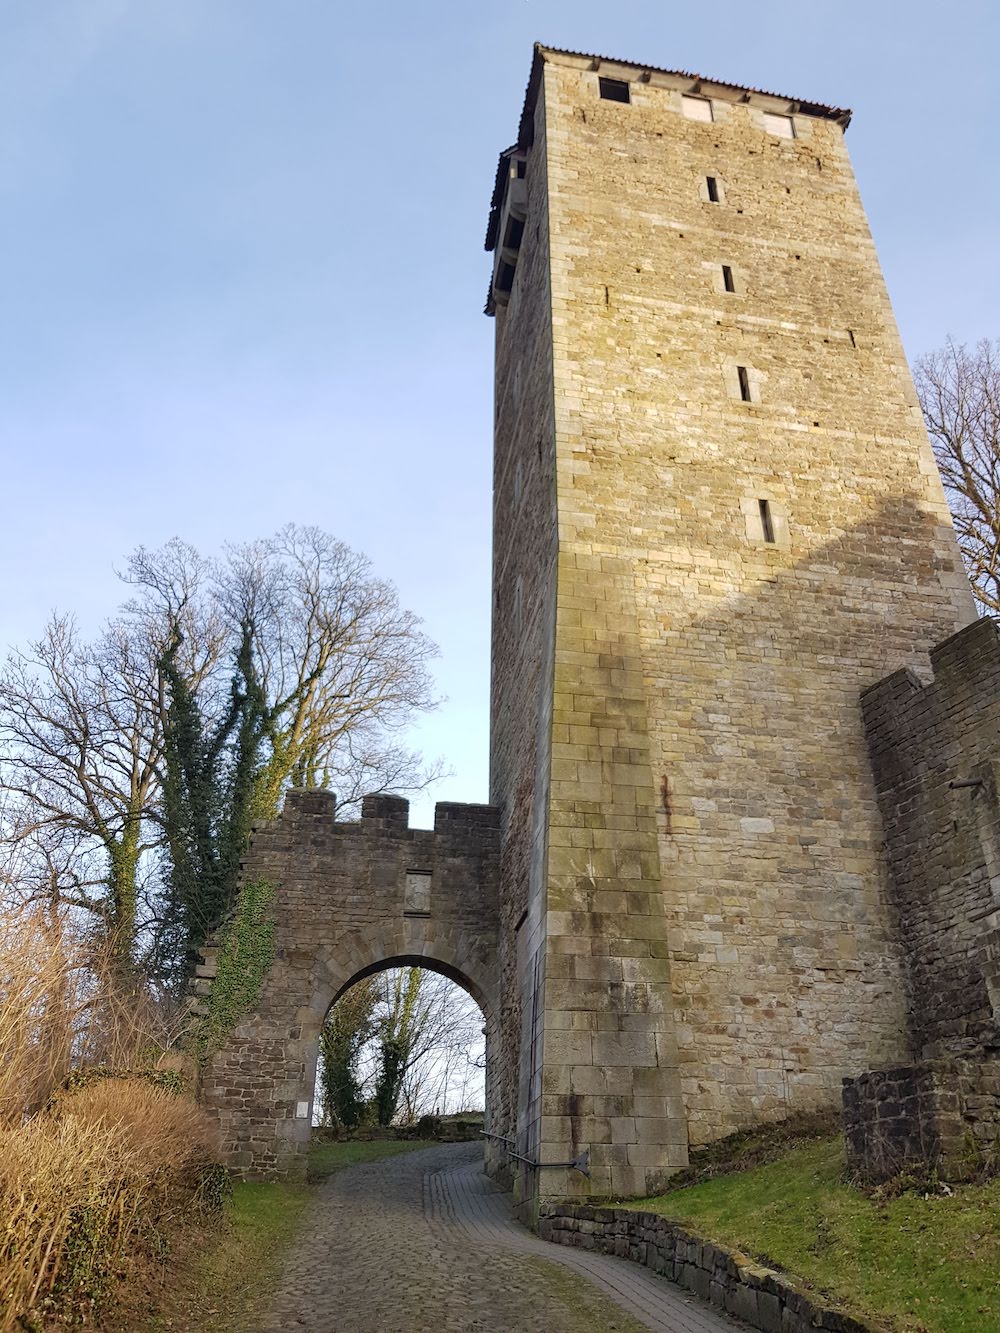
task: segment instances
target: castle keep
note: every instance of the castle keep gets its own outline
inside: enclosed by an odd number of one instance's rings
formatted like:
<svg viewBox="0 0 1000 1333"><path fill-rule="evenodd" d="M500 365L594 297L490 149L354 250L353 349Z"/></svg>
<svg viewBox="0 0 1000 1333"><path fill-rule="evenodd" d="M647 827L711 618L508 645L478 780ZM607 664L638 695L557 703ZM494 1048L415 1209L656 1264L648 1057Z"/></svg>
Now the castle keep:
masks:
<svg viewBox="0 0 1000 1333"><path fill-rule="evenodd" d="M280 883L275 960L258 1004L208 1070L204 1095L223 1123L234 1166L252 1173L299 1170L308 1133L318 1033L329 1004L360 976L393 962L423 962L464 982L487 1017L489 1169L513 1178L519 1197L652 1194L695 1146L756 1122L837 1103L849 1077L858 1153L883 1101L863 1071L937 1058L958 1029L979 1052L1000 990L993 882L996 781L988 764L1000 715L1000 649L993 626L976 617L946 505L844 143L849 112L678 72L536 47L516 141L500 157L486 240L494 262L486 309L496 324L491 806L439 806L434 834L408 829L404 802L371 797L359 824L339 824L329 795L291 793L283 818L256 833L245 871ZM931 828L950 896L940 902L921 854L922 826ZM932 714L950 759L935 763L921 720ZM970 739L986 690L994 732ZM941 943L972 903L978 924ZM978 805L949 781L978 779Z"/></svg>
<svg viewBox="0 0 1000 1333"><path fill-rule="evenodd" d="M906 1058L906 989L858 694L889 671L906 666L928 675L928 649L973 618L973 605L844 141L848 112L648 67L537 47L516 142L501 158L487 241L496 258L488 308L496 317L492 802L502 811L501 959L506 988L523 1002L504 1017L521 1052L520 1129L532 1154L560 1161L589 1144L596 1192L649 1193L694 1145L757 1120L838 1101L842 1076ZM542 1189L566 1194L586 1184L548 1171Z"/></svg>

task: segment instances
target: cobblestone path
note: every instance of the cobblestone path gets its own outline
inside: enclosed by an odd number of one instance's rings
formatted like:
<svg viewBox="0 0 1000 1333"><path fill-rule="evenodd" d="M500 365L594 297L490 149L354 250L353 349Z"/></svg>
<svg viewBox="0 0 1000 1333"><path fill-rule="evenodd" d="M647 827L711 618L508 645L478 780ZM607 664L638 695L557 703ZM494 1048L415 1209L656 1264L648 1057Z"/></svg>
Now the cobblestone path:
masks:
<svg viewBox="0 0 1000 1333"><path fill-rule="evenodd" d="M738 1333L743 1325L693 1301L671 1284L632 1263L543 1243L510 1218L509 1196L482 1175L482 1148L477 1144L443 1145L343 1170L318 1189L316 1202L285 1268L282 1285L262 1330L303 1333L524 1333L639 1333L646 1328L668 1333Z"/></svg>

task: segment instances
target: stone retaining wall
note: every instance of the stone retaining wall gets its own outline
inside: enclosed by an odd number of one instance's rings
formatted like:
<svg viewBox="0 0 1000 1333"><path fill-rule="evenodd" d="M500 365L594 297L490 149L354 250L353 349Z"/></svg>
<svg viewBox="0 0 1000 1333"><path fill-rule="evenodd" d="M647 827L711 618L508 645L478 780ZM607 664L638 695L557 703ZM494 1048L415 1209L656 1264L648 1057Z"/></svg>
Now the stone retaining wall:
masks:
<svg viewBox="0 0 1000 1333"><path fill-rule="evenodd" d="M617 1256L642 1264L766 1333L814 1333L818 1329L839 1333L872 1333L873 1326L826 1306L795 1288L785 1276L752 1261L747 1255L707 1242L659 1214L612 1207L594 1207L548 1202L541 1207L539 1234L548 1241Z"/></svg>

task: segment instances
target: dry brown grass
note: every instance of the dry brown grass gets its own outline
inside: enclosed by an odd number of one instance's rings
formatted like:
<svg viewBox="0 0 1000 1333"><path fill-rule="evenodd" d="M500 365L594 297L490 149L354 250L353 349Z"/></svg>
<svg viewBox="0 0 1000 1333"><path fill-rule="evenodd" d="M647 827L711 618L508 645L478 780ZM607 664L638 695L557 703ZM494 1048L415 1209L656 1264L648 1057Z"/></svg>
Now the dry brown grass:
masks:
<svg viewBox="0 0 1000 1333"><path fill-rule="evenodd" d="M119 1069L144 1068L156 1061L177 1035L164 1011L157 1007L139 981L126 985L116 978L111 959L92 949L62 921L39 909L0 909L0 1123L16 1123L44 1107L74 1068L102 1066Z"/></svg>
<svg viewBox="0 0 1000 1333"><path fill-rule="evenodd" d="M110 970L88 955L70 933L37 912L0 913L0 1333L45 1327L54 1322L99 1320L102 1308L111 1307L123 1279L145 1283L149 1268L163 1262L170 1232L190 1212L216 1153L208 1120L190 1097L156 1084L154 1068L166 1037L152 1007L136 988L115 985Z"/></svg>

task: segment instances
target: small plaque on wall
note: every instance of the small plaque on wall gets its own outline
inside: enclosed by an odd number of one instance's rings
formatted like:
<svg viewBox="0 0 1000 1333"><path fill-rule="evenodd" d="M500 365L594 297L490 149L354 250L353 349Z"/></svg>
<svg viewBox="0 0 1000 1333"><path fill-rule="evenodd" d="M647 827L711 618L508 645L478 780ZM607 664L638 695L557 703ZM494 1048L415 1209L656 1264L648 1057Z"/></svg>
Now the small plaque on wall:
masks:
<svg viewBox="0 0 1000 1333"><path fill-rule="evenodd" d="M404 905L405 912L409 914L430 915L431 872L409 870L406 874Z"/></svg>

